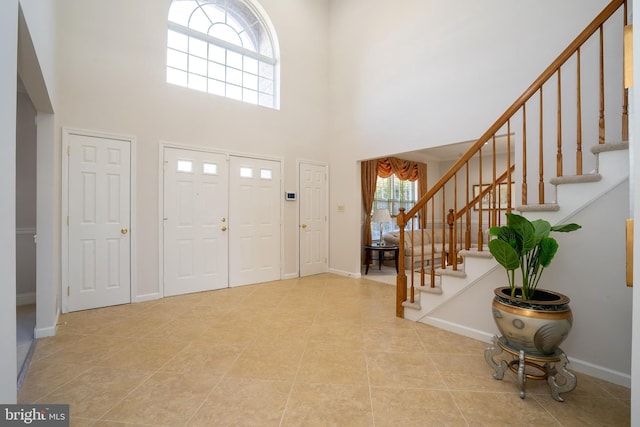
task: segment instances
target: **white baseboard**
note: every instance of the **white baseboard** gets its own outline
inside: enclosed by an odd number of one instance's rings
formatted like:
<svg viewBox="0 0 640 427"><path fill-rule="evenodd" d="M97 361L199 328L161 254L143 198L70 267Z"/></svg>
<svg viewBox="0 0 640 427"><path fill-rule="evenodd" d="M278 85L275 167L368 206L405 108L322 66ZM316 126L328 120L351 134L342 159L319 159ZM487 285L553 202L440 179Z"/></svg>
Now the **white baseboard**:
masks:
<svg viewBox="0 0 640 427"><path fill-rule="evenodd" d="M631 375L619 372L581 360L573 358L569 356L569 368L574 371L586 374L621 386L631 388Z"/></svg>
<svg viewBox="0 0 640 427"><path fill-rule="evenodd" d="M163 298L159 292L154 292L156 293L152 293L136 296L132 302L137 303L155 300Z"/></svg>
<svg viewBox="0 0 640 427"><path fill-rule="evenodd" d="M27 292L25 293L21 293L16 295L16 305L19 306L27 305L36 304L36 293L34 292Z"/></svg>
<svg viewBox="0 0 640 427"><path fill-rule="evenodd" d="M293 273L291 273L283 275L281 280L288 280L295 279L299 278L299 273L297 272Z"/></svg>
<svg viewBox="0 0 640 427"><path fill-rule="evenodd" d="M359 272L356 273L352 272L344 271L330 268L328 273L336 274L342 276L354 278L359 279L357 278L361 278L361 273Z"/></svg>
<svg viewBox="0 0 640 427"><path fill-rule="evenodd" d="M424 317L419 320L420 323L424 323L451 332L487 343L491 343L493 335L481 330L474 329L461 325L442 320L437 318L429 317Z"/></svg>
<svg viewBox="0 0 640 427"><path fill-rule="evenodd" d="M55 317L53 325L44 327L36 327L34 330L34 338L36 339L54 336L56 335L56 330L60 313L58 312Z"/></svg>
<svg viewBox="0 0 640 427"><path fill-rule="evenodd" d="M624 387L631 388L631 376L627 374L581 360L573 358L568 354L569 362L568 368L573 371L581 373L613 383ZM484 342L491 343L493 335L483 331L477 330L464 326L435 318L426 317L419 320L420 322L464 336Z"/></svg>

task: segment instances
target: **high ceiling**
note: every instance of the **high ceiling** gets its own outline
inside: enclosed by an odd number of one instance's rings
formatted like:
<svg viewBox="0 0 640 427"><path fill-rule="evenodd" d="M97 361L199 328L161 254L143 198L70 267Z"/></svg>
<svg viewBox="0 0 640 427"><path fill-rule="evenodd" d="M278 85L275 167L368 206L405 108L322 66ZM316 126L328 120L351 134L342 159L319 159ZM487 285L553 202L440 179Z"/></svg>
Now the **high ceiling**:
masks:
<svg viewBox="0 0 640 427"><path fill-rule="evenodd" d="M408 152L395 154L394 156L405 159L417 160L426 162L431 161L435 161L439 162L444 161L454 161L461 157L477 140L472 141L460 142L446 145ZM506 135L496 137L496 153L501 154L506 153L507 139ZM512 134L511 146L512 144L511 151L513 152L514 139ZM490 155L489 150L486 154Z"/></svg>

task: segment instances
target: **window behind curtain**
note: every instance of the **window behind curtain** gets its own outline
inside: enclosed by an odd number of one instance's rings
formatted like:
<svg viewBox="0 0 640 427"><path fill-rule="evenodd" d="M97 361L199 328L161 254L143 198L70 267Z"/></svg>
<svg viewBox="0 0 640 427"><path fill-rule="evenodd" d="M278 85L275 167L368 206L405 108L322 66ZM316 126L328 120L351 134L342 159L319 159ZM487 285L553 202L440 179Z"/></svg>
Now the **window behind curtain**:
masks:
<svg viewBox="0 0 640 427"><path fill-rule="evenodd" d="M405 181L398 179L394 174L386 178L377 177L376 188L372 212L378 209L388 209L394 221L383 224L383 233L399 229L395 220L400 208L405 208L405 212L412 208L418 200L418 182ZM380 240L380 228L378 223L372 223L372 240Z"/></svg>

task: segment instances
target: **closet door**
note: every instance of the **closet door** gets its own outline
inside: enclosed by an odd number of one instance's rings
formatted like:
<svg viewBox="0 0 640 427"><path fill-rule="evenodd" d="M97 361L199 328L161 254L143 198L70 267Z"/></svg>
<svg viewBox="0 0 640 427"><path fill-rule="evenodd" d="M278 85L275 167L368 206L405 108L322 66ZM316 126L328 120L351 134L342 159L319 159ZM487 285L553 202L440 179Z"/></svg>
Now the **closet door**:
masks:
<svg viewBox="0 0 640 427"><path fill-rule="evenodd" d="M67 197L68 201L67 234L68 247L67 264L63 266L67 271L68 283L63 292L63 312L81 310L127 303L131 301L131 243L130 216L131 170L130 159L131 141L77 133L67 133L65 137L68 171Z"/></svg>
<svg viewBox="0 0 640 427"><path fill-rule="evenodd" d="M299 198L299 208L300 228L299 232L300 250L300 277L328 272L328 233L327 166L301 162L299 170L300 191Z"/></svg>

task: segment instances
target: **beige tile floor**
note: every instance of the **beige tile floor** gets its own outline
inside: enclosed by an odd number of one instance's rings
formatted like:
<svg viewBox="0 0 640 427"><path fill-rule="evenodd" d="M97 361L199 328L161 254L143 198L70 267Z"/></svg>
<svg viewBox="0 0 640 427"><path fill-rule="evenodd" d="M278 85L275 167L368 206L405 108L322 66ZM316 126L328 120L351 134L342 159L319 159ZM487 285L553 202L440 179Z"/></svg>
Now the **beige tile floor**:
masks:
<svg viewBox="0 0 640 427"><path fill-rule="evenodd" d="M564 395L564 404L551 399L545 382L528 382L526 399L520 399L513 374L507 373L503 381L494 380L482 354L486 344L418 323L394 317L394 286L366 279L350 279L330 274L183 296L62 315L56 337L39 340L28 374L18 395L21 403L70 403L71 426L348 426L624 426L630 424L630 390L578 373L578 388Z"/></svg>

